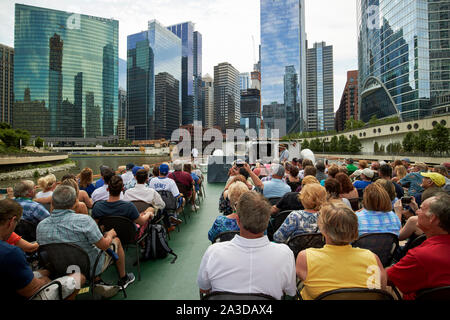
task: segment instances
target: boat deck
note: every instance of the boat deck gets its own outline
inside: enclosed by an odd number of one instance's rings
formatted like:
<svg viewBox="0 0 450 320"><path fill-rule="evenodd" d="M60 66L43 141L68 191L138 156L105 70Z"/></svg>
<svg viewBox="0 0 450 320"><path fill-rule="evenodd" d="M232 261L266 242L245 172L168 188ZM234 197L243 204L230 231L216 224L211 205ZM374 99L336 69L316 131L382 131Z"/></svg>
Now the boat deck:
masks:
<svg viewBox="0 0 450 320"><path fill-rule="evenodd" d="M197 284L197 274L203 254L211 243L208 239L207 234L215 219L219 215L218 206L219 198L225 184L209 184L205 182L205 188L206 198L201 201L201 208L196 212L191 212L190 204L185 208L187 219L181 215L180 218L184 221L180 226L180 231L176 230L170 233L169 245L178 257L175 263L171 264L173 256L169 255L164 259L141 262L141 281L138 280L137 266L132 266L136 260L135 248L131 247L126 253L126 272L133 272L136 278L135 282L126 288L127 300L199 300L199 290ZM105 281L113 283L118 280L115 268L111 266L102 277ZM121 291L111 300L123 300L124 296ZM88 298L86 293L78 296L79 300Z"/></svg>

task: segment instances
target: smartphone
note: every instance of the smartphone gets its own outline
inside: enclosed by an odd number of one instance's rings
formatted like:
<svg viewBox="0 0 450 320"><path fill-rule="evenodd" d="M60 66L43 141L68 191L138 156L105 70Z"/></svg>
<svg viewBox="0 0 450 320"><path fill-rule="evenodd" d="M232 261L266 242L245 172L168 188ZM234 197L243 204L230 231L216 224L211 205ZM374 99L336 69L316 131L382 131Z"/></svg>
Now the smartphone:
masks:
<svg viewBox="0 0 450 320"><path fill-rule="evenodd" d="M406 196L401 198L403 208L406 210L407 209L409 209L412 198L411 196Z"/></svg>

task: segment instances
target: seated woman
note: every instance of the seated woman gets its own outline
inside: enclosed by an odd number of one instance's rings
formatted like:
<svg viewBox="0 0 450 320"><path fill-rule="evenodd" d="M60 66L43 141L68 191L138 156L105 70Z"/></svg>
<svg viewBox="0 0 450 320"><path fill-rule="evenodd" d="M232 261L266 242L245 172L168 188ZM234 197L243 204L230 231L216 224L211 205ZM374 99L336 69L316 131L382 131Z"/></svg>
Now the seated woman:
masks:
<svg viewBox="0 0 450 320"><path fill-rule="evenodd" d="M341 191L340 198L344 198L349 199L359 198L358 192L356 188L353 185L350 179L347 174L341 172L337 174L336 173L335 179L339 181L341 186Z"/></svg>
<svg viewBox="0 0 450 320"><path fill-rule="evenodd" d="M227 231L240 231L236 221L237 214L236 213L236 205L241 195L245 193L250 191L247 185L241 181L237 181L232 183L228 190L228 198L233 212L226 216L218 216L214 222L211 228L208 232L208 238L211 242L221 233Z"/></svg>
<svg viewBox="0 0 450 320"><path fill-rule="evenodd" d="M311 248L299 252L296 263L296 274L303 282L304 286L300 294L304 300L311 300L316 298L321 294L328 291L343 288L356 288L385 289L387 282L386 273L377 255L366 249L354 248L349 244L358 238L358 220L354 212L342 203L334 201L322 207L318 220L319 229L326 241L326 245L321 249Z"/></svg>
<svg viewBox="0 0 450 320"><path fill-rule="evenodd" d="M325 188L318 183L312 183L304 186L300 194L300 200L305 209L291 212L289 215L280 227L274 234L273 239L277 242L282 243L286 242L289 238L298 234L309 233L313 233L318 231L317 223L318 213L321 206L325 203L327 194Z"/></svg>
<svg viewBox="0 0 450 320"><path fill-rule="evenodd" d="M286 185L287 183L290 187L292 192L295 192L300 185L301 185L301 181L299 177L298 178L299 171L298 167L294 166L288 166L289 170L287 171L286 180Z"/></svg>
<svg viewBox="0 0 450 320"><path fill-rule="evenodd" d="M54 174L50 174L46 176L38 179L38 186L43 190L36 194L36 198L41 199L39 198L44 198L51 197L53 193L53 191L56 186L56 177Z"/></svg>
<svg viewBox="0 0 450 320"><path fill-rule="evenodd" d="M398 199L396 196L395 186L394 185L391 181L384 179L379 179L374 183L376 183L380 185L385 189L389 196L391 201L392 206L392 210L394 210L394 206Z"/></svg>
<svg viewBox="0 0 450 320"><path fill-rule="evenodd" d="M345 204L351 209L352 207L348 199L346 198L340 198L341 190L341 186L338 180L337 180L333 178L329 178L325 180L324 186L327 192L327 199L328 201L335 200L341 201Z"/></svg>
<svg viewBox="0 0 450 320"><path fill-rule="evenodd" d="M359 229L359 236L368 233L392 233L398 236L401 228L401 222L397 215L392 210L392 204L389 195L380 184L373 183L365 188L363 196L363 209L356 213L358 217Z"/></svg>
<svg viewBox="0 0 450 320"><path fill-rule="evenodd" d="M302 179L301 184L297 189L296 192L300 192L305 185L310 184L320 184L320 183L315 176L314 176L309 175Z"/></svg>
<svg viewBox="0 0 450 320"><path fill-rule="evenodd" d="M74 188L76 192L77 198L76 202L72 210L80 214L88 214L88 209L85 203L80 201L79 198L79 194L80 190L79 190L77 182L73 179L66 179L62 181L60 185L66 185L70 186Z"/></svg>
<svg viewBox="0 0 450 320"><path fill-rule="evenodd" d="M84 168L80 173L79 178L79 189L82 190L86 191L89 197L91 197L92 193L95 191L95 187L93 183L93 173L92 169L88 168Z"/></svg>

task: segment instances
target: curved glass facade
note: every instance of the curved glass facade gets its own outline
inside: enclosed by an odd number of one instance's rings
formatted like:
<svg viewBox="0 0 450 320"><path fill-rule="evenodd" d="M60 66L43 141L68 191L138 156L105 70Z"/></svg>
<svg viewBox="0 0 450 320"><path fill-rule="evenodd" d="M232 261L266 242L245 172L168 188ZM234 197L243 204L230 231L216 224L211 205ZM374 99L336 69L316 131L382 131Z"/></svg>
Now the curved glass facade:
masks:
<svg viewBox="0 0 450 320"><path fill-rule="evenodd" d="M24 5L15 4L15 63L14 86L15 103L13 113L13 127L29 130L31 134L45 137L85 138L90 137L117 135L118 100L118 21L113 20Z"/></svg>
<svg viewBox="0 0 450 320"><path fill-rule="evenodd" d="M433 109L443 97L448 96L450 91L450 60L449 21L450 1L412 0L397 1L393 0L358 0L358 32L359 82L361 98L360 119L367 121L374 115L379 118L396 114L397 109L403 120L416 119L429 115ZM370 77L375 77L388 90L377 94L367 82ZM396 105L389 111L395 111L389 115L383 107L393 103Z"/></svg>
<svg viewBox="0 0 450 320"><path fill-rule="evenodd" d="M260 6L261 26L261 102L263 107L273 103L284 104L289 103L285 107L290 119L287 124L289 126L288 131L302 131L305 125L306 109L306 43L304 9L304 0L261 0ZM288 79L294 79L296 75L297 84L285 86L285 74L289 74ZM293 92L284 92L288 88ZM285 97L289 97L288 101L284 101ZM292 74L293 70L296 74Z"/></svg>

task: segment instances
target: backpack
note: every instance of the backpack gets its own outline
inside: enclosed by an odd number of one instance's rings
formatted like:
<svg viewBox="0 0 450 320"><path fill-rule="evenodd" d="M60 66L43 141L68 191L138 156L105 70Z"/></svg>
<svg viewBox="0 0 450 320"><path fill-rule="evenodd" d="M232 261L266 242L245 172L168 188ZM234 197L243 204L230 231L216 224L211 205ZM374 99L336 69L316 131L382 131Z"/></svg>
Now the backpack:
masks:
<svg viewBox="0 0 450 320"><path fill-rule="evenodd" d="M170 191L166 190L159 190L161 191L157 191L160 195L162 199L166 205L164 209L164 210L168 212L171 211L175 211L177 208L177 201L176 199Z"/></svg>
<svg viewBox="0 0 450 320"><path fill-rule="evenodd" d="M176 260L177 256L173 251L168 245L167 240L167 235L166 231L164 227L158 224L151 224L148 228L148 235L146 238L146 243L143 260L148 260L161 259L165 258L169 253L175 257L171 262L172 265Z"/></svg>

